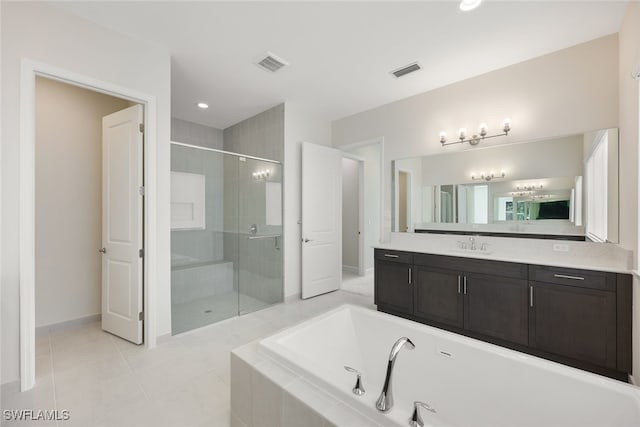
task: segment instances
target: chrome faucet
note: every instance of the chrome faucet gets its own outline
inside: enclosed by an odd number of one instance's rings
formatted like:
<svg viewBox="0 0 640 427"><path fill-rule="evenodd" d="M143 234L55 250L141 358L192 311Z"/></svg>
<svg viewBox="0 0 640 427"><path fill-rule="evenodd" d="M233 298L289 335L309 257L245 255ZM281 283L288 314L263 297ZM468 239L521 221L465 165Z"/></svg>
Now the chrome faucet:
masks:
<svg viewBox="0 0 640 427"><path fill-rule="evenodd" d="M389 357L384 385L381 393L376 403L376 408L382 412L388 412L393 406L392 381L392 374L396 358L401 349L406 346L408 349L412 350L416 347L408 337L402 337L395 342L391 350Z"/></svg>
<svg viewBox="0 0 640 427"><path fill-rule="evenodd" d="M470 250L476 250L476 246L475 239L474 237L469 237L470 245Z"/></svg>

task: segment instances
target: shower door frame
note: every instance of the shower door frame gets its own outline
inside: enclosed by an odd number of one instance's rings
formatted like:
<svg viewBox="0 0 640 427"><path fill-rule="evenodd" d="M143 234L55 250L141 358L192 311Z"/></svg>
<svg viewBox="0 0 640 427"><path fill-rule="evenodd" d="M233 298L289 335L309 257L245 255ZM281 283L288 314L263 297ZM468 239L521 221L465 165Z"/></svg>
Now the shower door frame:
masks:
<svg viewBox="0 0 640 427"><path fill-rule="evenodd" d="M219 153L225 155L230 155L238 158L253 159L253 160L262 161L274 164L280 165L282 177L281 187L282 191L281 209L282 229L280 241L281 241L282 247L281 245L282 255L280 261L282 274L281 278L282 284L282 299L284 302L284 246L285 238L284 215L284 182L285 178L284 173L284 167L281 161L233 152L207 147L174 141L170 141L170 146L172 145L205 151ZM239 300L238 303L238 314L235 316L240 316ZM240 290L240 283L238 283L238 295Z"/></svg>

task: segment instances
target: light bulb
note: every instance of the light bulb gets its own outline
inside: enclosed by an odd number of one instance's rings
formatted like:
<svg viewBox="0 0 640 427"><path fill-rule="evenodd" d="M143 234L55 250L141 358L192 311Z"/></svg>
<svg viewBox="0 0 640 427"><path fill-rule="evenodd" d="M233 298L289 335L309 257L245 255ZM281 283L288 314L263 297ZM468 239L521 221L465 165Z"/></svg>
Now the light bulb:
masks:
<svg viewBox="0 0 640 427"><path fill-rule="evenodd" d="M503 122L503 130L506 134L507 133L511 130L511 119L509 118L505 118Z"/></svg>
<svg viewBox="0 0 640 427"><path fill-rule="evenodd" d="M479 127L480 133L480 134L483 138L486 134L487 132L487 124L483 122L484 123L481 123Z"/></svg>
<svg viewBox="0 0 640 427"><path fill-rule="evenodd" d="M459 6L462 11L468 11L472 10L476 8L481 4L482 0L462 0Z"/></svg>
<svg viewBox="0 0 640 427"><path fill-rule="evenodd" d="M460 128L459 131L459 138L462 140L464 140L466 136L466 128Z"/></svg>
<svg viewBox="0 0 640 427"><path fill-rule="evenodd" d="M198 101L197 106L202 109L206 109L210 106L207 103L203 102L199 102Z"/></svg>

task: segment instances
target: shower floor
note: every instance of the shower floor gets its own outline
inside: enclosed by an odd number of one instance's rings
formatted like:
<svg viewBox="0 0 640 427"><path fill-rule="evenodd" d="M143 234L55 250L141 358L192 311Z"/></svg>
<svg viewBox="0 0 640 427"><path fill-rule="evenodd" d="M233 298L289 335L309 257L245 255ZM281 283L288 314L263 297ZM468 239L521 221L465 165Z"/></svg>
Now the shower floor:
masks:
<svg viewBox="0 0 640 427"><path fill-rule="evenodd" d="M255 298L234 292L227 293L176 304L172 304L172 335L211 324L241 314L245 314L265 308L271 305ZM238 313L238 301L240 308L240 313Z"/></svg>

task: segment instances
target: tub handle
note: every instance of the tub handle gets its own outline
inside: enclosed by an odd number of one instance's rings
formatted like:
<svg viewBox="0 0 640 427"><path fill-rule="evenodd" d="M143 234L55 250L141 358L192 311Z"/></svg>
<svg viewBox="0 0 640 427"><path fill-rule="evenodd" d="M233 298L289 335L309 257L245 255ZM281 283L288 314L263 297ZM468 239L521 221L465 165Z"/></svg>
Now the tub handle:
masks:
<svg viewBox="0 0 640 427"><path fill-rule="evenodd" d="M352 390L353 393L360 396L361 395L365 394L365 390L362 384L361 376L360 372L353 368L348 366L344 366L344 369L349 372L357 375L356 383L353 389Z"/></svg>
<svg viewBox="0 0 640 427"><path fill-rule="evenodd" d="M413 413L409 421L409 426L414 427L423 427L424 423L419 413L419 408L425 409L433 413L438 412L428 404L420 401L414 401L414 408Z"/></svg>

